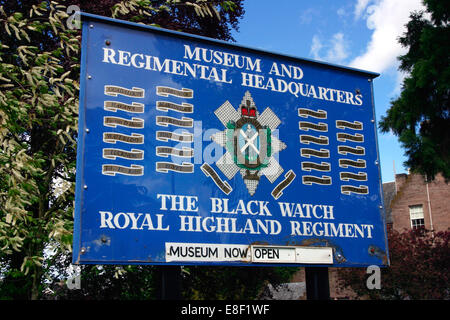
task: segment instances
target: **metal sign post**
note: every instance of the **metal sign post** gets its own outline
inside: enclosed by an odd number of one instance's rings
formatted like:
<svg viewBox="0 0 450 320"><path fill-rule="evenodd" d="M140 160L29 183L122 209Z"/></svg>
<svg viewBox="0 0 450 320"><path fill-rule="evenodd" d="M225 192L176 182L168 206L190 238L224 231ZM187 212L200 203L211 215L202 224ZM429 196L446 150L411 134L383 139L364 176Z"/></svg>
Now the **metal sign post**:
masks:
<svg viewBox="0 0 450 320"><path fill-rule="evenodd" d="M305 267L306 290L307 300L330 300L329 278L328 273L328 268L324 267Z"/></svg>
<svg viewBox="0 0 450 320"><path fill-rule="evenodd" d="M79 121L73 262L77 264L117 264L188 265L346 267L388 264L382 191L375 122L372 81L378 74L254 49L205 38L82 13L83 21Z"/></svg>
<svg viewBox="0 0 450 320"><path fill-rule="evenodd" d="M158 293L157 295L159 299L164 300L182 300L181 292L182 288L181 287L181 266L176 266L170 265L168 266L163 266L157 267L160 286L158 289Z"/></svg>

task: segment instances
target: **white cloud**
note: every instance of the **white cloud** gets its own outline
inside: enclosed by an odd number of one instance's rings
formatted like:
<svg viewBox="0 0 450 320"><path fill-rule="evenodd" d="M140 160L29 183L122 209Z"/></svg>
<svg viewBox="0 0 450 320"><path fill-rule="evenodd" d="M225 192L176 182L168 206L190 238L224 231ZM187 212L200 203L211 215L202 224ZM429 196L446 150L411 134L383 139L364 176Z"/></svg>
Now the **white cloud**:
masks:
<svg viewBox="0 0 450 320"><path fill-rule="evenodd" d="M339 32L334 34L330 40L324 44L316 34L313 38L310 52L315 60L321 60L334 63L342 63L349 55L349 49L348 43L343 33ZM326 51L325 55L321 55L321 49L325 49Z"/></svg>
<svg viewBox="0 0 450 320"><path fill-rule="evenodd" d="M314 35L312 41L310 52L315 60L320 60L320 54L319 56L320 51L323 47L323 45L318 36L316 35Z"/></svg>
<svg viewBox="0 0 450 320"><path fill-rule="evenodd" d="M343 62L348 56L349 55L347 42L345 38L343 33L336 33L331 40L331 48L328 50L327 55L327 59L332 62Z"/></svg>
<svg viewBox="0 0 450 320"><path fill-rule="evenodd" d="M343 17L345 17L347 13L344 7L342 7L338 9L337 12L336 12L338 16L342 18Z"/></svg>
<svg viewBox="0 0 450 320"><path fill-rule="evenodd" d="M395 85L391 93L391 96L398 96L400 95L404 79L408 75L407 73L400 70L398 70L396 76Z"/></svg>
<svg viewBox="0 0 450 320"><path fill-rule="evenodd" d="M312 8L307 8L309 9L304 10L300 16L300 23L303 24L310 24L313 20L315 16L316 16L318 12L316 9Z"/></svg>
<svg viewBox="0 0 450 320"><path fill-rule="evenodd" d="M371 0L358 0L355 6L354 15L355 15L355 19L359 19Z"/></svg>
<svg viewBox="0 0 450 320"><path fill-rule="evenodd" d="M351 67L378 72L382 72L392 68L396 68L398 65L397 57L405 53L405 49L398 42L398 38L406 31L405 25L409 20L410 12L423 9L422 0L378 0L372 5L368 5L371 0L358 0L355 9L355 15L360 14L365 10L367 27L373 31L371 38L363 54L355 58L350 64Z"/></svg>

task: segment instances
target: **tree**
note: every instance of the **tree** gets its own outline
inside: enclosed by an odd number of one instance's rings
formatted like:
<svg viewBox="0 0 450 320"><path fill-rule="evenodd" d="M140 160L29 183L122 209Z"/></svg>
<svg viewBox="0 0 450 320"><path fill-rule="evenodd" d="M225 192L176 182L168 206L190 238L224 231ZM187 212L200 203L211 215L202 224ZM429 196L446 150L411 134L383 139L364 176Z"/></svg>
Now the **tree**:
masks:
<svg viewBox="0 0 450 320"><path fill-rule="evenodd" d="M82 290L69 291L61 281L69 277L70 254L72 239L79 83L80 30L71 30L67 25L67 6L78 5L82 11L184 31L225 40L232 40L231 31L237 29L239 18L243 15L242 0L226 1L165 1L133 0L129 1L107 0L96 1L0 0L0 253L0 299L33 299L42 298L44 289L52 289L54 294L47 290L46 298L104 299L144 299L155 297L155 268L148 266L102 266L82 266ZM287 278L290 273L282 269L261 268L254 274L258 277L248 277L249 269L220 268L221 275L226 283L213 282L218 288L216 297L252 297L265 280L281 281ZM207 268L185 268L184 279L186 286L185 297L207 298L201 292L201 286L218 271ZM209 283L210 292L214 292L214 286ZM229 279L240 279L237 284Z"/></svg>
<svg viewBox="0 0 450 320"><path fill-rule="evenodd" d="M446 179L450 179L450 108L449 104L450 80L450 29L449 21L450 6L439 0L424 0L430 20L424 12L416 12L411 14L407 27L407 32L398 40L403 46L409 49L405 55L399 57L401 70L408 73L404 80L400 96L391 102L390 108L380 122L380 128L382 132L392 131L399 139L406 152L408 158L405 163L412 171L433 177L440 172Z"/></svg>
<svg viewBox="0 0 450 320"><path fill-rule="evenodd" d="M238 30L239 19L244 15L243 0L224 1L220 0L199 0L195 1L177 0L157 0L131 1L105 0L99 1L79 0L69 2L79 6L82 11L97 14L104 16L113 16L125 20L147 24L177 31L185 32L227 41L234 41L231 33L232 29Z"/></svg>
<svg viewBox="0 0 450 320"><path fill-rule="evenodd" d="M72 238L78 104L80 45L81 35L79 30L71 30L67 25L67 6L76 4L84 11L196 33L232 41L231 30L237 28L238 20L243 13L242 0L226 1L186 1L172 0L168 1L132 0L128 1L108 0L96 1L0 0L0 210L0 298L38 299L44 286L44 277L49 259L45 260L45 250L55 249L56 255L70 253Z"/></svg>
<svg viewBox="0 0 450 320"><path fill-rule="evenodd" d="M434 234L424 229L401 232L391 230L388 235L389 241L389 253L391 265L381 269L381 289L368 289L365 282L370 275L366 274L366 270L357 268L339 270L340 288L350 287L360 297L368 297L372 299L450 299L450 231L442 231Z"/></svg>

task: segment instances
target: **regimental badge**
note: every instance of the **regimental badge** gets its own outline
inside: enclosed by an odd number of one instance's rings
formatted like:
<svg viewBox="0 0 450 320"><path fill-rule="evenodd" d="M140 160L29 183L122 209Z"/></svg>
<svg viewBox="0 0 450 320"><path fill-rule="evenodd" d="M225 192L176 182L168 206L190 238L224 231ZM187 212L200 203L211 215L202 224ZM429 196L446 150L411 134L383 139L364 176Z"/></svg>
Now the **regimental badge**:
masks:
<svg viewBox="0 0 450 320"><path fill-rule="evenodd" d="M248 190L249 194L253 196L259 183L261 176L265 176L272 183L283 173L283 169L274 157L278 152L286 148L286 145L273 135L275 129L280 125L281 121L268 106L262 113L259 112L248 90L244 96L237 111L228 100L220 106L214 113L226 128L224 131L212 135L212 140L225 148L226 152L216 163L217 167L223 172L228 179L232 179L239 170Z"/></svg>

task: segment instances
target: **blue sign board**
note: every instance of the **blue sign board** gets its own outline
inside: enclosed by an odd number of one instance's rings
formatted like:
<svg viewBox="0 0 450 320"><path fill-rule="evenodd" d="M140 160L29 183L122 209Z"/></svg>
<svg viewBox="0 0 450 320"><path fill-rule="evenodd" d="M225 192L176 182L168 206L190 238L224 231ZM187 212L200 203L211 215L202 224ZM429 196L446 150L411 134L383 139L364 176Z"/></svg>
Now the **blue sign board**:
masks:
<svg viewBox="0 0 450 320"><path fill-rule="evenodd" d="M388 265L385 222L375 122L372 80L378 74L258 50L196 36L91 15L83 14L82 59L73 258L73 263L115 264L301 265L350 266Z"/></svg>

